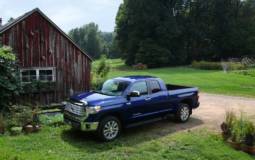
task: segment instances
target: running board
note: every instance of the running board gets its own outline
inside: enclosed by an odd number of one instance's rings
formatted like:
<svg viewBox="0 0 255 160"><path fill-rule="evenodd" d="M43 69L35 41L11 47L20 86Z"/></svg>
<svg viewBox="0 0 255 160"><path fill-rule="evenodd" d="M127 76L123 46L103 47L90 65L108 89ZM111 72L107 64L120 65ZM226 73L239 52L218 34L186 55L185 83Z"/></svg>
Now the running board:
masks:
<svg viewBox="0 0 255 160"><path fill-rule="evenodd" d="M137 127L138 126L147 124L159 121L165 119L161 117L157 118L156 118L148 120L135 123L128 125L125 127L128 128Z"/></svg>

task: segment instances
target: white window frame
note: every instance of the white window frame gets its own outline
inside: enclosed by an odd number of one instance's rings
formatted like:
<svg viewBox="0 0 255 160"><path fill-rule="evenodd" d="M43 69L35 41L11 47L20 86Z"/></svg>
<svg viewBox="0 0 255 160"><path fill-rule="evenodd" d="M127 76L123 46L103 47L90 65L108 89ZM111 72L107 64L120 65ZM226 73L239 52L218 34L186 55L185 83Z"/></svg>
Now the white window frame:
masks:
<svg viewBox="0 0 255 160"><path fill-rule="evenodd" d="M43 83L52 82L56 82L56 68L54 67L33 67L29 68L24 68L20 69L20 78L22 83L32 83L30 82L23 82L22 79L22 72L27 71L35 70L36 72L36 81L45 82ZM40 80L40 71L44 71L45 70L51 70L52 72L52 81L51 81L43 80L45 81Z"/></svg>

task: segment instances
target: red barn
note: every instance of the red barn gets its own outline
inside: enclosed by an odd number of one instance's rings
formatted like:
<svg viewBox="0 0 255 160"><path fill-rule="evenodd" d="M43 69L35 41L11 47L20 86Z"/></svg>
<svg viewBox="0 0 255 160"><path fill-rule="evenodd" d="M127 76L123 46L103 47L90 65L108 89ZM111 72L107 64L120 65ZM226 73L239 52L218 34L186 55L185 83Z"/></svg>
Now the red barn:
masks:
<svg viewBox="0 0 255 160"><path fill-rule="evenodd" d="M33 100L44 104L48 104L62 101L69 97L72 94L77 92L89 90L90 84L90 72L92 59L73 42L65 32L64 32L41 11L37 8L2 26L0 22L0 44L10 46L18 58L22 83L27 84L31 83L33 81L39 81L46 84L47 83L53 84L53 89L46 90L29 94Z"/></svg>

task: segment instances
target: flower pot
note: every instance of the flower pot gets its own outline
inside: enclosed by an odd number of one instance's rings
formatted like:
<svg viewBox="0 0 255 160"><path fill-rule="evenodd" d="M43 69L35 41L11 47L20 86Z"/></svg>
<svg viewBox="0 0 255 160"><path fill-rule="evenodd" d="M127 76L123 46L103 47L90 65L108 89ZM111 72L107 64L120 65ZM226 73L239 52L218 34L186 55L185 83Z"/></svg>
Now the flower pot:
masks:
<svg viewBox="0 0 255 160"><path fill-rule="evenodd" d="M255 146L253 146L243 145L242 148L243 151L250 154L255 155Z"/></svg>
<svg viewBox="0 0 255 160"><path fill-rule="evenodd" d="M242 144L238 142L234 142L230 140L228 141L227 141L229 145L233 148L237 150L241 150L242 149L241 145Z"/></svg>
<svg viewBox="0 0 255 160"><path fill-rule="evenodd" d="M33 126L34 128L33 132L34 131L35 132L39 132L41 128L41 126L37 125Z"/></svg>
<svg viewBox="0 0 255 160"><path fill-rule="evenodd" d="M23 127L24 132L27 133L32 133L34 131L34 127L31 125L27 125Z"/></svg>

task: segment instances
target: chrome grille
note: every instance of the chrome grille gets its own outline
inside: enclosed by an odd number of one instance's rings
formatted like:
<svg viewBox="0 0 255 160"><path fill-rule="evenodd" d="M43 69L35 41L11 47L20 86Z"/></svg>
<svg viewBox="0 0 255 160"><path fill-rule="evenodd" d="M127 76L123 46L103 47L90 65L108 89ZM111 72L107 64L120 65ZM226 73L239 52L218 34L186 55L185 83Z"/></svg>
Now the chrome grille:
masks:
<svg viewBox="0 0 255 160"><path fill-rule="evenodd" d="M85 105L84 107L82 103L74 103L74 104L70 102L68 102L65 108L65 111L69 112L73 114L75 114L81 116L85 115Z"/></svg>

